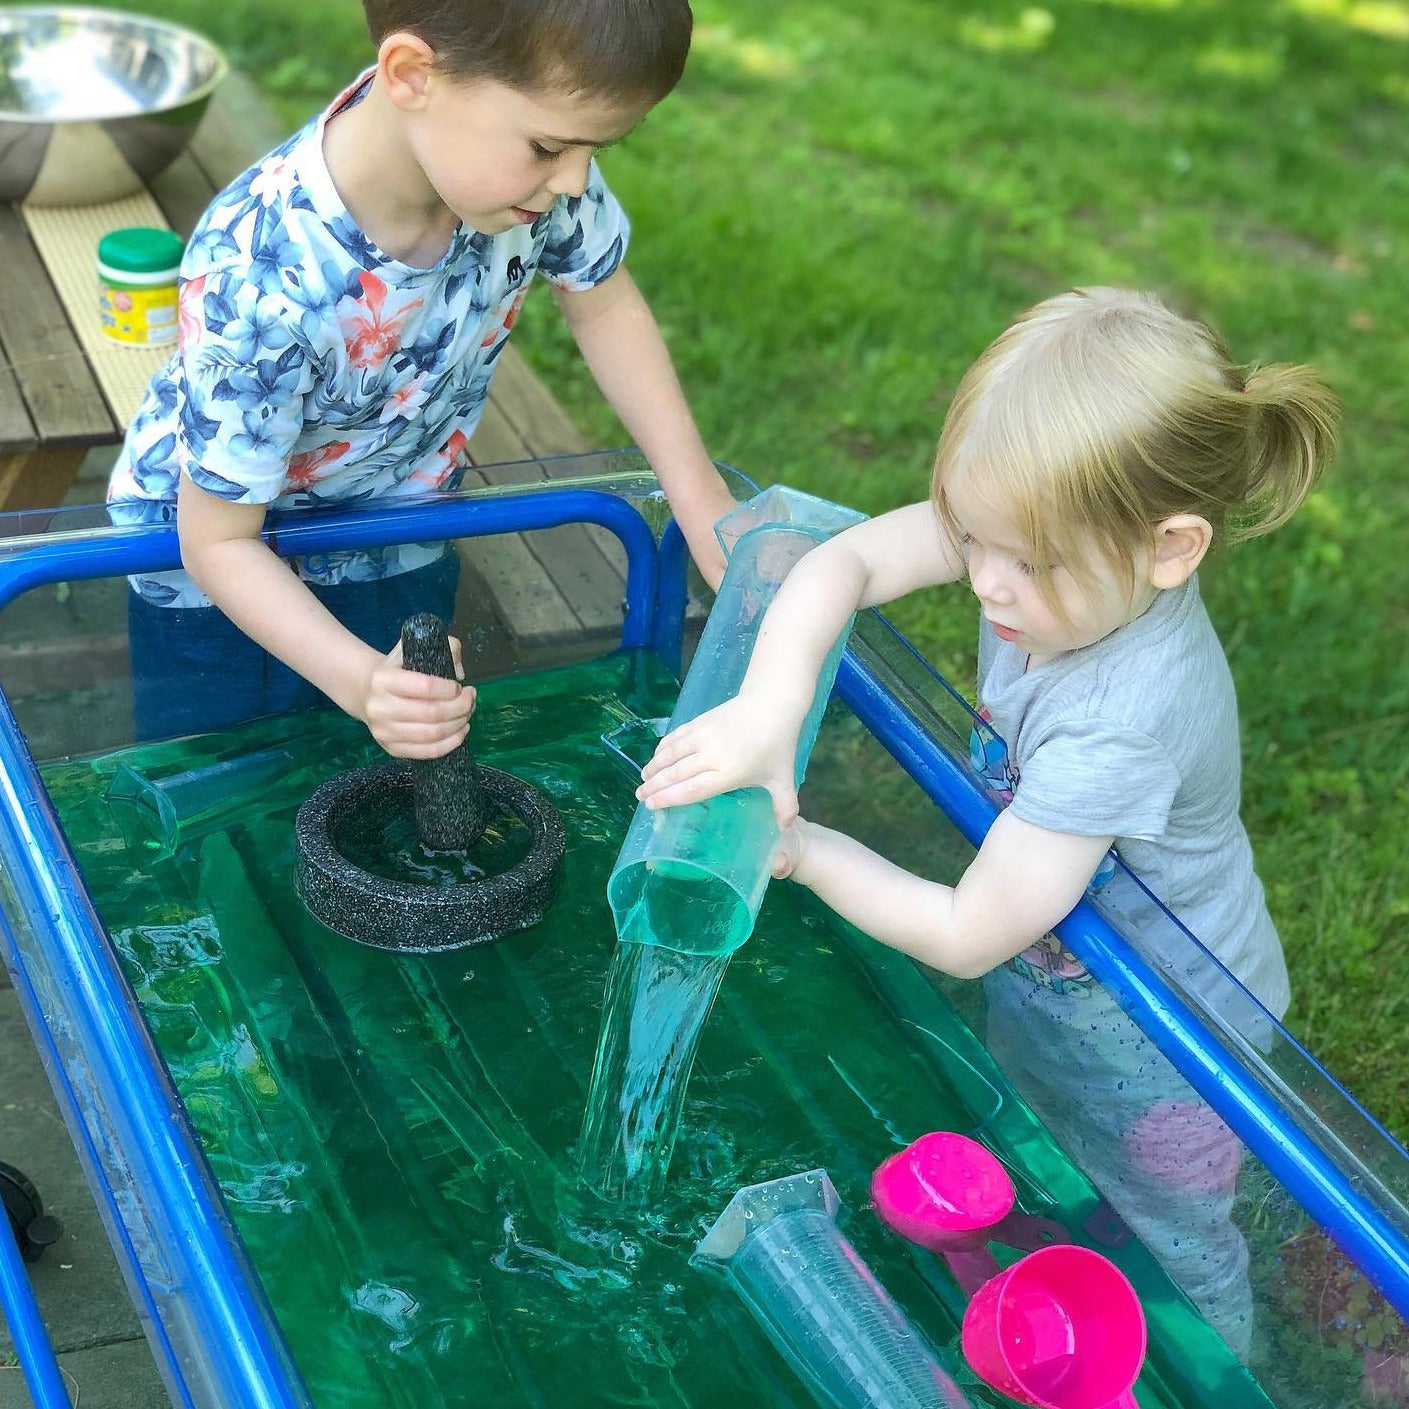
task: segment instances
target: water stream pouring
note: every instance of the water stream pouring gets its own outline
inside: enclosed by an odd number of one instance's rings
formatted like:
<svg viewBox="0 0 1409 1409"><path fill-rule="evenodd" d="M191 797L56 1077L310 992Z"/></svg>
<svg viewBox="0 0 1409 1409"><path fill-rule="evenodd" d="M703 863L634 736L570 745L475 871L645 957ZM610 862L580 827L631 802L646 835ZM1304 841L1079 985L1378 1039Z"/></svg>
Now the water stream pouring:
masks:
<svg viewBox="0 0 1409 1409"><path fill-rule="evenodd" d="M838 1409L967 1409L968 1399L836 1225L840 1200L825 1170L817 1169L740 1189L698 1246L691 1264L723 1272L773 1342L822 1403Z"/></svg>
<svg viewBox="0 0 1409 1409"><path fill-rule="evenodd" d="M757 786L657 812L638 805L607 886L618 942L608 974L600 1033L579 1153L584 1178L604 1198L645 1203L664 1183L696 1047L731 954L750 936L766 888L779 835L770 796ZM865 516L786 487L772 487L731 512L715 529L728 555L728 567L669 722L672 729L732 697L742 682L763 616L786 575L807 552ZM796 750L796 780L801 782L842 653L845 631L825 661Z"/></svg>
<svg viewBox="0 0 1409 1409"><path fill-rule="evenodd" d="M308 910L328 928L369 946L419 953L489 942L538 922L554 899L565 846L564 828L556 811L531 785L510 774L476 765L467 741L440 759L397 760L352 771L327 781L300 807L296 820L298 892ZM453 679L453 661L444 622L425 612L407 619L402 626L403 662L407 669ZM420 850L420 863L392 864L399 842Z"/></svg>

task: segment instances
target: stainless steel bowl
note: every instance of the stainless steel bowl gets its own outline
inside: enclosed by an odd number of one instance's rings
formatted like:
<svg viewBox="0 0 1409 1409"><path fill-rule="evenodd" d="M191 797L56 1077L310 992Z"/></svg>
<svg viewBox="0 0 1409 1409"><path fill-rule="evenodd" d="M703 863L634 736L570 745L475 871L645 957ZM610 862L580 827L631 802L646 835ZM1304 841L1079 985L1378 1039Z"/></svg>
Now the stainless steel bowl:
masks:
<svg viewBox="0 0 1409 1409"><path fill-rule="evenodd" d="M211 95L229 70L217 46L191 30L139 14L74 6L4 6L0 8L0 198L49 205L90 204L128 195L167 166L186 147Z"/></svg>

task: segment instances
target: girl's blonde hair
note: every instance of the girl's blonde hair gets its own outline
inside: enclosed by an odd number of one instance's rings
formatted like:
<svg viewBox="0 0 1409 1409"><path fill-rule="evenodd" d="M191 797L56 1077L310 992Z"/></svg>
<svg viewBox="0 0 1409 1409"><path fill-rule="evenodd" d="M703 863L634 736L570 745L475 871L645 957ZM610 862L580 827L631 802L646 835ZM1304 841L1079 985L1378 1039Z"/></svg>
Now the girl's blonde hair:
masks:
<svg viewBox="0 0 1409 1409"><path fill-rule="evenodd" d="M948 496L957 487L1003 514L1024 541L1040 588L1052 600L1051 566L1060 563L1082 583L1093 550L1132 580L1137 558L1153 541L1154 526L1173 514L1197 514L1232 541L1272 531L1296 513L1334 454L1341 404L1309 367L1282 364L1258 368L1236 366L1215 331L1172 312L1153 294L1109 288L1083 288L1046 300L1022 315L990 345L962 378L939 438L931 496L943 523L956 528Z"/></svg>

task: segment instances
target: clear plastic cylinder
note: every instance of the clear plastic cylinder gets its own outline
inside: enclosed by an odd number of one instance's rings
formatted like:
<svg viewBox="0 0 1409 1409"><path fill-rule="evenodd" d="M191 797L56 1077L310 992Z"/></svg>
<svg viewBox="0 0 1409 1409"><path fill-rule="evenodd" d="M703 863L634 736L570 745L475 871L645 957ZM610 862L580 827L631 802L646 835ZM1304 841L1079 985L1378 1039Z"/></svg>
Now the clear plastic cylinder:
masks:
<svg viewBox="0 0 1409 1409"><path fill-rule="evenodd" d="M775 1345L822 1403L837 1409L966 1409L970 1402L837 1226L838 1196L825 1170L817 1169L741 1189L699 1245L691 1263L723 1272Z"/></svg>
<svg viewBox="0 0 1409 1409"><path fill-rule="evenodd" d="M638 806L607 887L619 940L661 946L684 953L711 956L733 953L751 934L780 837L767 791L746 787L697 803L656 810ZM812 548L865 516L797 491L775 486L750 500L721 522L718 533L729 554L728 567L669 723L671 730L733 697L740 689L764 614L790 570ZM827 656L798 743L795 780L800 783L820 725L850 624Z"/></svg>

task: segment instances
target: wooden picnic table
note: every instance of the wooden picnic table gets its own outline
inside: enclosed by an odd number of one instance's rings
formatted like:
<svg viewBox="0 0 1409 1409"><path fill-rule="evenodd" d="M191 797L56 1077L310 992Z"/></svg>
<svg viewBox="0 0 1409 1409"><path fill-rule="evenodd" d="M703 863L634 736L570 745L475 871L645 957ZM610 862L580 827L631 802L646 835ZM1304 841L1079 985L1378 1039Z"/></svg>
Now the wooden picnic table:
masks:
<svg viewBox="0 0 1409 1409"><path fill-rule="evenodd" d="M93 447L118 445L152 373L165 362L165 351L126 348L106 340L97 326L96 238L119 225L165 223L186 237L217 190L284 137L248 78L233 72L217 91L187 151L137 196L103 206L40 209L0 204L0 488L0 511L54 507L65 500L85 456ZM619 632L622 616L623 560L609 536L580 526L479 540L461 551L516 644L532 647ZM564 472L551 458L586 451L589 446L553 398L511 346L499 360L489 403L469 448L467 484L523 482Z"/></svg>

